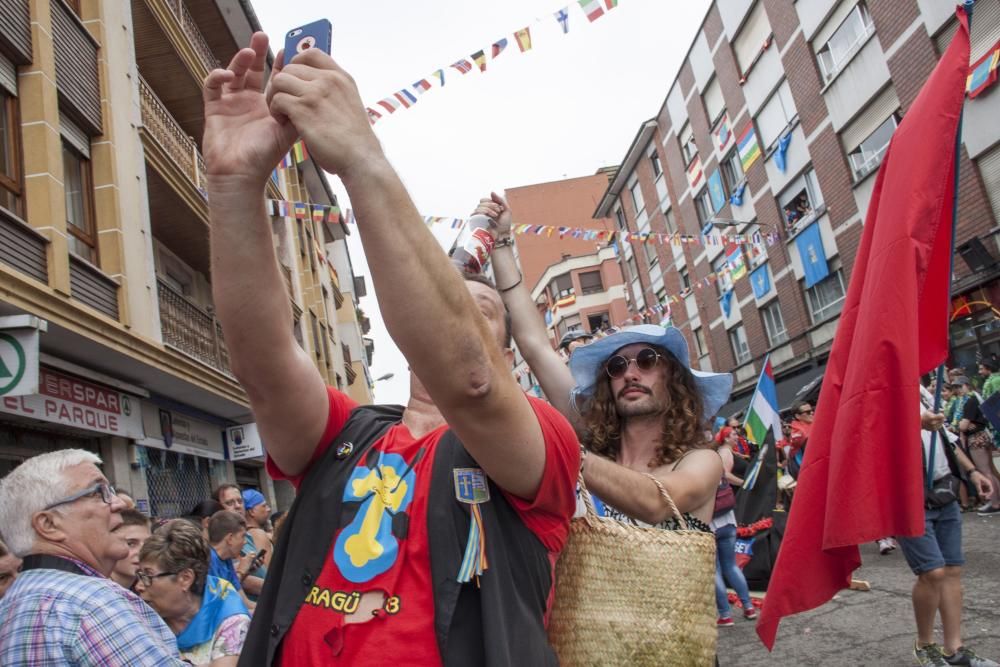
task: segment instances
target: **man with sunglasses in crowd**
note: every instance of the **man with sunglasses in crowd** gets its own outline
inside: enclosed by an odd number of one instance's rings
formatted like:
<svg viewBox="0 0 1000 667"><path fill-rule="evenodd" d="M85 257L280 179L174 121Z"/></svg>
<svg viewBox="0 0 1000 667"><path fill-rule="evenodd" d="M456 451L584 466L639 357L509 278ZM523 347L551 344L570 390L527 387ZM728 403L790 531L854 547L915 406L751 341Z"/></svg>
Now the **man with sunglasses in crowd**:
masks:
<svg viewBox="0 0 1000 667"><path fill-rule="evenodd" d="M584 458L582 470L589 490L604 502L605 515L632 524L674 529L679 525L659 493L660 485L668 492L691 527L710 532L717 487L724 472L719 454L706 447L705 425L728 399L732 384L731 374L701 372L690 368L687 343L677 328L639 324L575 350L568 363L576 383L575 400L581 404L585 433L583 440L589 452Z"/></svg>
<svg viewBox="0 0 1000 667"><path fill-rule="evenodd" d="M90 451L71 449L38 455L26 461L0 481L0 531L13 554L23 559L22 572L0 602L0 665L181 665L174 635L160 617L133 593L107 578L117 562L129 554L128 544L114 532L123 522L119 514L126 506L97 466L102 460Z"/></svg>

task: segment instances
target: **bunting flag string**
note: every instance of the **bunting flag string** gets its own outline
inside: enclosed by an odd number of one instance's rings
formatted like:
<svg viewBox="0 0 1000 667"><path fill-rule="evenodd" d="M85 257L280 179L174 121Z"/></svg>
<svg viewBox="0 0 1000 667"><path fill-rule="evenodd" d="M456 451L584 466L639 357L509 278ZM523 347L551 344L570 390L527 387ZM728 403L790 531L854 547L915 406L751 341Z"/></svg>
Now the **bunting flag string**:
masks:
<svg viewBox="0 0 1000 667"><path fill-rule="evenodd" d="M417 102L418 98L408 91L411 89L421 96L432 88L430 81L436 79L440 88L445 85L445 68L440 68L427 77L388 96L367 107L370 123L374 124L383 118L383 114L375 107L380 106L390 115L401 108L408 108ZM449 65L463 75L477 69L482 73L487 72L487 60L486 49L479 49L470 55L461 58ZM590 23L618 7L618 0L576 0L578 5ZM513 38L521 54L532 49L531 25L513 32ZM558 24L561 34L568 34L570 25L569 20L569 4L552 14L552 19ZM504 37L492 42L489 59L494 60L508 47L508 38ZM534 24L542 23L542 19L535 19Z"/></svg>

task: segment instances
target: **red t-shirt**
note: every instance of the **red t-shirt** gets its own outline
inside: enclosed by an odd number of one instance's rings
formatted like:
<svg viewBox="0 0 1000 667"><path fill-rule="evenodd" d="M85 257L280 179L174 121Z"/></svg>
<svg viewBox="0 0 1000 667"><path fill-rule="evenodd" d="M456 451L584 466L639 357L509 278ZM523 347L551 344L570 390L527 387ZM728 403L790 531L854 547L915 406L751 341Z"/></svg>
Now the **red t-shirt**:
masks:
<svg viewBox="0 0 1000 667"><path fill-rule="evenodd" d="M344 490L344 519L350 518L349 507L358 508L347 527L337 532L321 572L285 637L280 650L280 663L287 666L311 664L380 665L396 662L418 665L437 665L441 663L434 630L434 605L427 528L427 502L435 448L448 427L442 426L416 440L402 423L392 426L372 448L378 454L371 469L361 460ZM541 428L547 449L543 479L533 502L504 494L526 525L548 549L553 564L566 541L569 521L575 508L575 482L579 467L579 447L574 432L562 415L544 401L528 396ZM327 428L312 460L316 462L343 426L356 403L330 387L330 412ZM305 473L295 477L284 476L268 458L268 471L277 479L289 479L297 488ZM373 612L364 607L373 596L360 597L369 592L380 593ZM372 619L361 623L344 623L350 617Z"/></svg>

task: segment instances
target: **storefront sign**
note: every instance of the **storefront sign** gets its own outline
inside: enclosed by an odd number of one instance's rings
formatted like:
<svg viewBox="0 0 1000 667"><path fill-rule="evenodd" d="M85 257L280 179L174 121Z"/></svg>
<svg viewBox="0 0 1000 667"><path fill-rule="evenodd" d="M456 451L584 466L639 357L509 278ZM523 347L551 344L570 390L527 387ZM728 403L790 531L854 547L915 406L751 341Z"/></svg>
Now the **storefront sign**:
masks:
<svg viewBox="0 0 1000 667"><path fill-rule="evenodd" d="M143 401L141 413L146 437L138 443L144 446L173 451L218 460L224 460L222 433L222 427L162 407L150 401Z"/></svg>
<svg viewBox="0 0 1000 667"><path fill-rule="evenodd" d="M229 451L229 459L235 461L264 456L264 450L255 422L227 428L226 432Z"/></svg>
<svg viewBox="0 0 1000 667"><path fill-rule="evenodd" d="M47 331L47 322L31 315L0 317L0 396L24 396L38 393L39 377L39 343L40 333Z"/></svg>
<svg viewBox="0 0 1000 667"><path fill-rule="evenodd" d="M140 399L108 387L76 378L42 366L39 370L38 394L0 397L0 412L8 413L96 432L141 440L145 435L139 408Z"/></svg>

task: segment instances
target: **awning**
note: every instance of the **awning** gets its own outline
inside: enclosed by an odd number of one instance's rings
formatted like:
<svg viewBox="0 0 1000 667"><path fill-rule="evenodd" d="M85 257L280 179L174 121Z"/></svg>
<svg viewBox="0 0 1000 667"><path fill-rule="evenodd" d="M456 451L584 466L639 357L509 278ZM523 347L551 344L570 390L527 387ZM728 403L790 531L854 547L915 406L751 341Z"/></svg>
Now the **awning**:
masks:
<svg viewBox="0 0 1000 667"><path fill-rule="evenodd" d="M783 412L791 408L794 403L811 395L820 385L825 369L825 363L821 366L811 366L798 369L792 374L777 378L776 383L776 390L779 412ZM755 386L751 386L735 395L719 410L718 415L726 418L746 410L752 398Z"/></svg>

